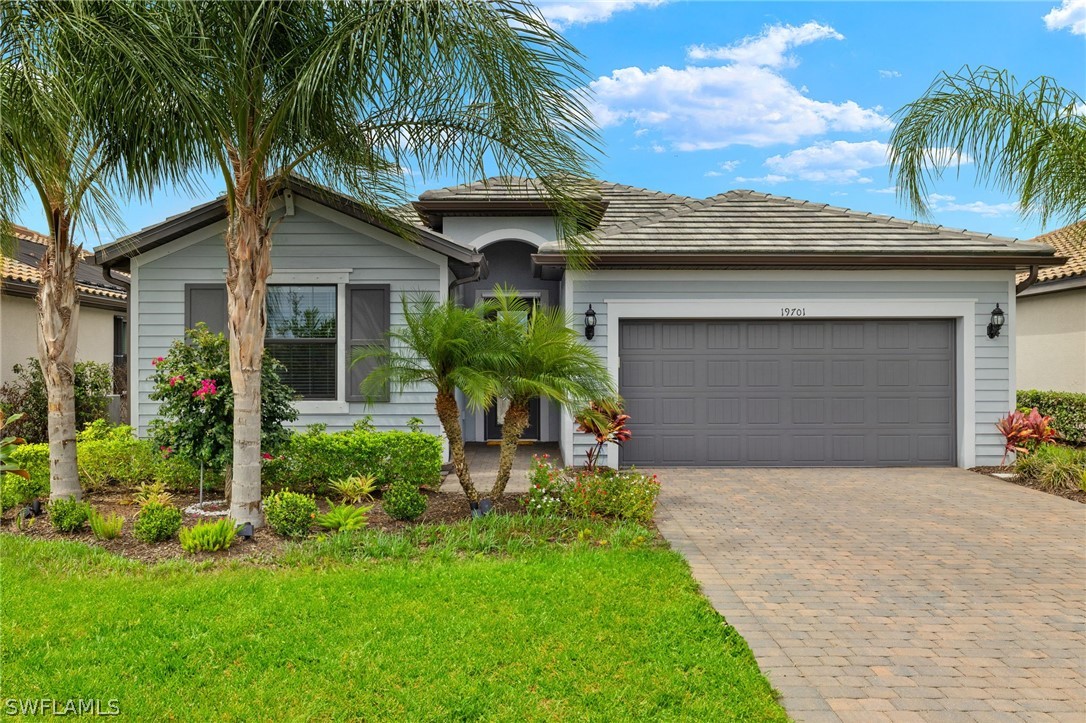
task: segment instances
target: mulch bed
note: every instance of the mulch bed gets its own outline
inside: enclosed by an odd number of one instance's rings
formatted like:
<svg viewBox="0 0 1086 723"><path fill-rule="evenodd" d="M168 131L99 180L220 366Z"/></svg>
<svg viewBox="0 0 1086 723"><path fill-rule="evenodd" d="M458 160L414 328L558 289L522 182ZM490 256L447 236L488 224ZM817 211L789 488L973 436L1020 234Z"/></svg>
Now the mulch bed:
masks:
<svg viewBox="0 0 1086 723"><path fill-rule="evenodd" d="M1065 489L1054 490L1042 487L1036 480L1028 479L1016 474L1014 468L1009 466L984 466L971 468L971 471L990 476L998 474L1007 474L1012 476L1006 478L997 476L996 479L1061 497L1081 503L1086 504L1086 491Z"/></svg>
<svg viewBox="0 0 1086 723"><path fill-rule="evenodd" d="M45 517L34 520L30 526L20 531L16 525L16 517L21 508L6 510L0 518L0 532L47 540L69 540L97 546L127 558L149 562L185 558L196 561L213 560L230 560L260 562L272 562L288 541L266 528L257 531L249 542L239 539L227 550L214 553L185 554L176 538L163 543L149 544L136 540L132 535L133 520L140 508L131 502L132 492L111 490L85 494L84 499L103 515L118 514L125 518L122 536L115 540L97 540L87 526L79 532L70 534L57 532ZM423 489L428 499L427 510L417 521L409 522L393 519L383 509L378 498L369 513L367 528L393 532L400 531L422 524L454 523L470 519L470 508L462 491L434 492ZM508 494L495 505L494 512L505 514L523 514L522 494ZM173 503L181 509L198 502L197 495L174 494ZM186 527L217 518L184 514L184 523ZM328 509L328 502L319 498L318 506L322 513Z"/></svg>

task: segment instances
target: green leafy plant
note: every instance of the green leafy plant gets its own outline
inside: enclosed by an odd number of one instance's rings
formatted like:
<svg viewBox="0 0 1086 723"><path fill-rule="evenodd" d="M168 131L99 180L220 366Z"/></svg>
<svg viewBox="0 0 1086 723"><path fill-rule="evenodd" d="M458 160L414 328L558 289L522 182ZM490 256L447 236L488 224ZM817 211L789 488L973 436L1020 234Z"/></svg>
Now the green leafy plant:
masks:
<svg viewBox="0 0 1086 723"><path fill-rule="evenodd" d="M317 505L312 497L287 490L283 490L266 496L263 500L263 509L268 524L277 534L287 537L302 537L306 536L317 515Z"/></svg>
<svg viewBox="0 0 1086 723"><path fill-rule="evenodd" d="M1051 416L1055 427L1066 442L1077 444L1086 443L1086 393L1057 392L1051 391L1025 390L1017 392L1017 406L1024 411L1037 407L1041 414Z"/></svg>
<svg viewBox="0 0 1086 723"><path fill-rule="evenodd" d="M18 474L0 474L0 509L6 509L31 502L35 498L49 496L49 452L47 444L23 444L10 446L8 450L10 463L26 472L26 476Z"/></svg>
<svg viewBox="0 0 1086 723"><path fill-rule="evenodd" d="M26 443L26 439L16 436L0 437L0 476L12 475L21 477L29 482L30 474L15 461L14 453L17 448ZM0 410L0 435L2 435L8 426L19 421L25 415L18 413L7 416Z"/></svg>
<svg viewBox="0 0 1086 723"><path fill-rule="evenodd" d="M81 529L88 520L91 510L90 505L73 498L58 498L48 504L48 516L53 526L58 532L73 533Z"/></svg>
<svg viewBox="0 0 1086 723"><path fill-rule="evenodd" d="M178 533L183 521L181 512L174 506L154 500L143 505L136 517L133 529L133 534L136 539L148 543L155 543L168 540Z"/></svg>
<svg viewBox="0 0 1086 723"><path fill-rule="evenodd" d="M329 512L316 516L316 523L321 528L334 531L350 531L364 528L368 518L368 513L373 506L357 507L346 504L337 506L331 502Z"/></svg>
<svg viewBox="0 0 1086 723"><path fill-rule="evenodd" d="M115 514L104 516L97 511L92 509L89 514L88 521L91 529L95 537L100 540L111 540L119 538L122 532L124 521L123 515Z"/></svg>
<svg viewBox="0 0 1086 723"><path fill-rule="evenodd" d="M582 517L605 516L647 522L653 517L659 492L659 483L656 475L646 475L635 470L614 470L598 467L595 471L578 470L565 490L563 501L573 515Z"/></svg>
<svg viewBox="0 0 1086 723"><path fill-rule="evenodd" d="M228 549L236 539L238 527L234 521L228 518L224 518L213 522L202 522L188 528L182 528L178 533L181 546L183 550L190 553L203 552L214 552Z"/></svg>
<svg viewBox="0 0 1086 723"><path fill-rule="evenodd" d="M77 435L78 454L77 459L81 484L85 491L98 490L109 484L116 484L128 487L142 483L153 478L158 456L150 442L136 438L132 427L124 425L112 426L105 420L95 420Z"/></svg>
<svg viewBox="0 0 1086 723"><path fill-rule="evenodd" d="M9 431L34 443L48 442L48 400L44 377L37 359L29 359L23 364L13 365L14 379L0 386L0 412L11 413L17 410L25 412ZM76 419L76 429L81 429L97 420L103 420L108 416L109 396L112 391L112 373L109 365L91 361L79 361L74 364L73 373Z"/></svg>
<svg viewBox="0 0 1086 723"><path fill-rule="evenodd" d="M177 456L220 473L232 461L234 400L230 378L229 345L224 335L210 332L205 324L199 322L194 329L186 330L185 339L175 341L165 355L154 360L155 370L151 378L153 389L149 398L160 402L158 417L151 424L150 430L155 444L171 456ZM275 450L286 442L290 434L283 423L295 420L299 414L293 405L296 393L281 380L282 365L271 357L266 357L261 368L261 448L266 451Z"/></svg>
<svg viewBox="0 0 1086 723"><path fill-rule="evenodd" d="M524 503L526 513L533 515L559 515L564 507L563 496L568 483L562 471L554 466L550 461L549 455L533 455L528 474L529 491Z"/></svg>
<svg viewBox="0 0 1086 723"><path fill-rule="evenodd" d="M630 416L625 414L621 401L617 399L606 399L592 402L574 418L578 426L576 431L593 435L596 444L586 452L586 468L590 470L595 469L606 444L611 443L620 446L631 438L632 434L627 426Z"/></svg>
<svg viewBox="0 0 1086 723"><path fill-rule="evenodd" d="M1081 489L1086 480L1086 449L1081 449L1053 444L1045 444L1037 447L1032 454L1020 456L1015 463L1015 471L1023 478L1034 481L1042 488L1049 491Z"/></svg>
<svg viewBox="0 0 1086 723"><path fill-rule="evenodd" d="M162 505L168 505L172 503L172 494L166 491L164 483L159 482L154 483L147 483L141 484L139 488L133 495L133 501L142 508L149 504L154 503Z"/></svg>
<svg viewBox="0 0 1086 723"><path fill-rule="evenodd" d="M426 497L419 490L417 485L404 481L396 481L384 493L382 500L382 507L394 519L410 521L415 520L425 512L428 503Z"/></svg>
<svg viewBox="0 0 1086 723"><path fill-rule="evenodd" d="M333 491L339 495L341 503L360 504L365 499L370 499L377 488L377 479L373 476L360 474L333 481L329 484Z"/></svg>

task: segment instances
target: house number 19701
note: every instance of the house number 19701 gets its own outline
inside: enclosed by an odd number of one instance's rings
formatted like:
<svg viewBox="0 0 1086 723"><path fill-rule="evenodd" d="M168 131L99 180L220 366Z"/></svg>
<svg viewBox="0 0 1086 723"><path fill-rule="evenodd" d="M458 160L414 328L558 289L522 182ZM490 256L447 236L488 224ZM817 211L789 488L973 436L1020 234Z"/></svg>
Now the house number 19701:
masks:
<svg viewBox="0 0 1086 723"><path fill-rule="evenodd" d="M806 316L806 309L803 307L781 307L781 317L801 317Z"/></svg>

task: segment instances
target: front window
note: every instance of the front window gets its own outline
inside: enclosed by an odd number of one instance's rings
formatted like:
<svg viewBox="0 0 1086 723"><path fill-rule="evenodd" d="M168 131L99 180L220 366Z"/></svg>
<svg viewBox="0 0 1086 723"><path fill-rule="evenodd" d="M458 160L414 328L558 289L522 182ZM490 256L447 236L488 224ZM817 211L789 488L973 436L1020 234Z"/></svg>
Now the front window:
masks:
<svg viewBox="0 0 1086 723"><path fill-rule="evenodd" d="M266 338L266 351L285 366L283 378L304 400L334 400L336 396L337 368L337 306L336 287L329 285L304 286L298 285L275 285L269 287L267 302L268 315Z"/></svg>

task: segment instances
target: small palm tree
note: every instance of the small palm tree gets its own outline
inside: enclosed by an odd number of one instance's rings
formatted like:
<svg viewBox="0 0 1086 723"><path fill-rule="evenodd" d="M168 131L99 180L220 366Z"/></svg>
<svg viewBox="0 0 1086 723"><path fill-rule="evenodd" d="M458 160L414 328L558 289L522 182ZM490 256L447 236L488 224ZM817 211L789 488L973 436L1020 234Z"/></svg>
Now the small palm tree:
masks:
<svg viewBox="0 0 1086 723"><path fill-rule="evenodd" d="M489 368L485 371L496 380L498 395L508 400L508 408L503 418L501 447L498 472L491 494L492 499L500 499L508 483L520 438L529 423L529 402L536 397L552 400L569 409L578 409L588 402L613 396L615 389L605 364L592 349L582 342L570 316L557 307L533 307L516 293L516 289L498 288L495 294L496 317L489 328L491 355L483 361Z"/></svg>
<svg viewBox="0 0 1086 723"><path fill-rule="evenodd" d="M375 359L380 363L363 381L361 388L364 396L381 397L390 384L402 389L417 384L432 384L436 389L435 409L449 442L455 471L468 500L477 503L480 496L473 484L466 458L456 391L461 390L470 409L486 409L496 393L495 379L485 370L493 365L485 320L492 306L486 301L469 308L460 307L452 300L440 303L431 296L424 295L411 300L402 298L404 325L389 332L389 347L366 347L356 353L353 364L365 359Z"/></svg>
<svg viewBox="0 0 1086 723"><path fill-rule="evenodd" d="M952 165L959 165L967 157L976 167L979 179L991 186L1017 196L1021 215L1038 217L1043 224L1054 217L1074 222L1086 217L1086 102L1079 94L1059 86L1051 77L1040 77L1020 86L1011 74L988 67L964 68L955 75L943 74L935 80L923 97L905 106L895 116L897 124L890 139L891 174L896 177L900 196L921 213L927 213L928 185Z"/></svg>

